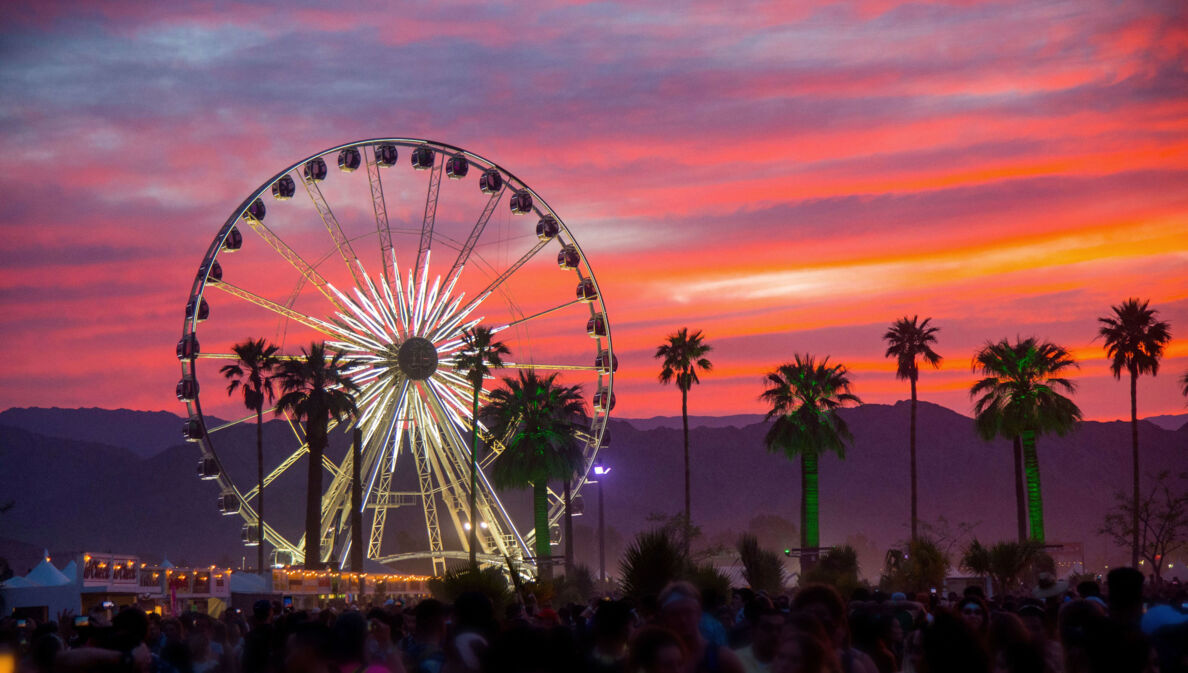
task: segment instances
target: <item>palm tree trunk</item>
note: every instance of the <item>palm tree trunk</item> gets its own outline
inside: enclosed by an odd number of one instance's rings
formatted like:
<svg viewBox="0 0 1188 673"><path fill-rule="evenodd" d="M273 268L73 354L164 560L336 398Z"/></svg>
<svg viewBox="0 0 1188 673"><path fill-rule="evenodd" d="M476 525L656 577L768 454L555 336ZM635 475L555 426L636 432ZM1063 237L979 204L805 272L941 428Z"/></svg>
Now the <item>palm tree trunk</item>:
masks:
<svg viewBox="0 0 1188 673"><path fill-rule="evenodd" d="M480 388L476 386L473 390L472 407L472 441L470 487L470 511L469 518L471 526L469 538L469 560L472 570L477 568L478 531L477 508L477 485L478 417L479 395Z"/></svg>
<svg viewBox="0 0 1188 673"><path fill-rule="evenodd" d="M1022 443L1020 437L1016 436L1013 440L1013 449L1015 480L1015 486L1017 521L1017 536L1019 542L1025 542L1028 536L1027 517L1027 510L1024 483L1024 475L1022 451Z"/></svg>
<svg viewBox="0 0 1188 673"><path fill-rule="evenodd" d="M305 566L312 569L321 567L321 541L320 528L322 485L322 469L323 457L326 444L326 428L328 421L324 413L317 413L308 421L307 436L309 447L309 466L307 482L307 495L305 525Z"/></svg>
<svg viewBox="0 0 1188 673"><path fill-rule="evenodd" d="M262 431L262 406L257 406L257 413L257 547L257 572L262 574L265 570L264 563L265 551L264 528L264 502L265 498L264 489L264 469Z"/></svg>
<svg viewBox="0 0 1188 673"><path fill-rule="evenodd" d="M571 504L572 500L571 481L567 476L564 482L564 520L565 528L564 532L565 544L565 572L567 577L572 578L574 569L574 543L572 519Z"/></svg>
<svg viewBox="0 0 1188 673"><path fill-rule="evenodd" d="M917 504L918 500L917 477L916 434L917 412L917 386L916 377L912 376L910 380L911 384L911 401L909 434L910 454L910 483L911 537L912 541L917 540L918 532L918 513Z"/></svg>
<svg viewBox="0 0 1188 673"><path fill-rule="evenodd" d="M818 456L810 451L801 454L802 501L801 506L801 569L802 577L816 564L819 542L819 493Z"/></svg>
<svg viewBox="0 0 1188 673"><path fill-rule="evenodd" d="M1045 541L1045 535L1040 472L1036 447L1036 436L1034 430L1025 430L1022 434L1022 440L1027 488L1030 531L1030 539L1042 545Z"/></svg>
<svg viewBox="0 0 1188 673"><path fill-rule="evenodd" d="M352 571L358 573L363 572L363 553L362 504L362 493L360 473L363 448L362 443L362 430L357 426L353 431L352 438L351 507L350 519L351 531L351 545L350 562ZM360 594L364 593L360 587Z"/></svg>
<svg viewBox="0 0 1188 673"><path fill-rule="evenodd" d="M551 548L549 532L547 496L547 484L543 480L533 484L533 503L535 534L535 551L537 559L538 579L551 579L552 575L551 558Z"/></svg>
<svg viewBox="0 0 1188 673"><path fill-rule="evenodd" d="M1140 488L1139 455L1137 415L1137 371L1132 367L1130 373L1131 377L1130 384L1131 416L1133 490L1132 511L1132 558L1131 567L1138 568L1140 550L1139 535L1139 510Z"/></svg>
<svg viewBox="0 0 1188 673"><path fill-rule="evenodd" d="M691 513L691 480L689 446L689 436L687 404L688 391L682 387L682 414L684 449L684 527L685 531L684 540L684 552L687 558L690 550L692 528Z"/></svg>

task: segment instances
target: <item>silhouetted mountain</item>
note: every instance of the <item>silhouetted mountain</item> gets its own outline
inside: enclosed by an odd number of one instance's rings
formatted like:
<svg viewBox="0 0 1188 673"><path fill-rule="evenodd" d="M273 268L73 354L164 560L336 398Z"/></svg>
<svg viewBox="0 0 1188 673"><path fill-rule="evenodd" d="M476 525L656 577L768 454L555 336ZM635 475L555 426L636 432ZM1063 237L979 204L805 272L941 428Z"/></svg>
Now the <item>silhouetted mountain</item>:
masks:
<svg viewBox="0 0 1188 673"><path fill-rule="evenodd" d="M1178 430L1188 425L1188 414L1167 414L1163 415L1153 416L1141 419L1152 423L1166 430Z"/></svg>
<svg viewBox="0 0 1188 673"><path fill-rule="evenodd" d="M176 415L166 412L135 411L124 409L111 410L96 408L84 408L80 409L31 407L27 408L10 408L0 413L0 424L51 437L69 439L85 442L95 442L122 447L141 457L152 456L181 441L181 422Z"/></svg>
<svg viewBox="0 0 1188 673"><path fill-rule="evenodd" d="M17 504L0 522L2 536L48 549L109 549L201 563L233 562L255 553L239 545L240 517L220 517L215 508L216 484L196 479L197 448L180 442L145 460L122 448L33 434L16 428L0 427L0 493ZM821 543L840 544L859 532L882 550L907 537L909 502L907 444L908 402L892 405L867 405L842 411L855 438L844 460L831 455L821 459ZM975 523L974 533L985 542L1012 538L1015 530L1013 468L1009 442L984 442L974 434L970 418L923 401L919 410L920 507L922 520ZM732 539L756 514L775 514L797 522L800 493L798 464L763 448L764 424L754 423L740 427L696 427L691 438L694 519L709 537ZM1084 542L1088 562L1123 561L1128 553L1112 549L1096 533L1116 490L1129 488L1130 428L1124 421L1086 422L1068 437L1042 436L1038 442L1049 536L1051 542ZM614 541L655 524L647 520L651 513L675 514L682 508L682 442L680 428L638 429L630 421L611 420L613 444L599 457L614 469L605 481L606 515ZM1172 432L1144 422L1139 426L1144 474L1183 467L1188 457L1188 427ZM254 479L254 427L246 423L214 434L215 444L227 470L246 491ZM304 461L268 489L268 519L283 530L297 531L302 515ZM420 546L425 522L419 505L391 512L384 551ZM275 466L297 446L291 428L275 419L266 425L267 463ZM529 492L516 490L503 496L509 510L527 529ZM596 523L597 491L584 490L586 516L579 520L578 529L589 531ZM596 537L577 535L578 554L592 564L596 556ZM413 490L415 478L403 464L393 490ZM330 455L341 457L346 441L335 432ZM873 552L863 559L865 567L878 564ZM611 554L607 565L617 569L618 558Z"/></svg>
<svg viewBox="0 0 1188 673"><path fill-rule="evenodd" d="M723 416L689 416L689 423L690 430L697 428L709 428L742 427L762 422L765 416L761 414L738 414ZM638 430L644 431L661 428L682 428L682 416L655 416L650 418L640 419L625 418L620 419Z"/></svg>

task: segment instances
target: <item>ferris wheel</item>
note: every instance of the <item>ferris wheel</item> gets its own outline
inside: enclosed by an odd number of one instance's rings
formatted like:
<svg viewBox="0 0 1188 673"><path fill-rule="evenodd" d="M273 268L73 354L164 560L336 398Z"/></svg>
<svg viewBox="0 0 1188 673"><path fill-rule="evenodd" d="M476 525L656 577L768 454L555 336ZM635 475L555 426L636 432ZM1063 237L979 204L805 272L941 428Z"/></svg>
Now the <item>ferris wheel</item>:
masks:
<svg viewBox="0 0 1188 673"><path fill-rule="evenodd" d="M561 217L529 186L495 162L457 147L415 138L380 138L342 144L293 163L248 194L214 236L192 284L177 352L182 374L175 393L189 411L182 433L202 449L197 476L218 485L217 511L243 519L242 541L257 546L257 478L228 470L225 438L236 426L257 421L227 397L219 368L235 358L230 346L246 336L268 338L281 346L282 357L296 357L301 347L317 340L350 358L360 414L349 423L361 431L360 485L366 557L386 564L431 560L434 575L445 572L448 560L468 559L469 527L479 527L479 562L502 565L509 558L530 574L535 572L532 532L522 533L487 477L505 444L479 424L478 521L469 521L472 386L455 364L465 330L480 324L491 328L513 353L497 376L514 375L517 368L559 373L563 384L580 384L589 398L590 424L579 436L584 460L572 490L579 492L607 435L616 364L605 301L583 250ZM321 511L322 561L349 558L351 452L336 459L327 451ZM285 415L287 450L264 469L266 504L278 502L272 493L308 469L308 444L297 420ZM277 524L274 504L267 504L263 534L277 560L303 563L302 527ZM424 543L393 545L390 512L417 510ZM550 529L564 512L560 493L549 489ZM203 402L229 421L203 413ZM482 399L496 382L486 381Z"/></svg>

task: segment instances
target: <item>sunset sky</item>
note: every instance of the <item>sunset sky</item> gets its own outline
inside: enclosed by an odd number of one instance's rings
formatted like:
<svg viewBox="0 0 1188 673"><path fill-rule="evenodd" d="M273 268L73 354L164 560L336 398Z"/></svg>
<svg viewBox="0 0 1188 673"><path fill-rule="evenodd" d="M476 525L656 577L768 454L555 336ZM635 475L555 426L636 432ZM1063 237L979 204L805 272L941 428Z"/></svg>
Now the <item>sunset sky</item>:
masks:
<svg viewBox="0 0 1188 673"><path fill-rule="evenodd" d="M191 281L213 236L239 202L274 173L304 156L350 140L386 136L435 139L487 156L529 183L564 218L589 257L608 306L619 361L617 417L679 414L679 393L658 385L652 351L666 333L684 325L705 330L716 366L691 397L691 414L758 413L763 373L801 351L847 364L862 400L889 404L908 395L880 341L888 324L904 314L933 317L945 363L921 376L920 397L968 414L971 354L985 340L1034 335L1067 346L1080 362L1078 402L1089 419L1128 416L1128 386L1111 378L1096 330L1096 318L1130 295L1150 299L1175 336L1158 377L1139 382L1140 415L1188 412L1176 382L1188 369L1188 3L1135 1L726 3L526 2L365 3L331 10L325 3L5 3L0 13L0 271L0 331L10 356L0 372L0 406L91 406L184 411L172 394L179 370L174 353ZM237 274L266 283L267 269L241 263ZM502 217L510 241L533 223ZM422 195L392 209L415 214ZM211 296L213 325L227 302ZM252 328L237 321L227 334L245 336ZM580 318L571 337L587 346ZM570 349L544 338L543 351Z"/></svg>

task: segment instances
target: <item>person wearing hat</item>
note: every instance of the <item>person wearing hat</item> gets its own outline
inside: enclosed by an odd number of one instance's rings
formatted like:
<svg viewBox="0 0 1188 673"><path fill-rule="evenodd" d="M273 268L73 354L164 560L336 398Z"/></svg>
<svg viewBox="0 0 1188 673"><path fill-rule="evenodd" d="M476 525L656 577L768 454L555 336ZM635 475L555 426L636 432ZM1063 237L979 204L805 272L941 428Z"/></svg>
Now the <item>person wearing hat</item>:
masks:
<svg viewBox="0 0 1188 673"><path fill-rule="evenodd" d="M1033 589L1032 593L1034 597L1041 600L1045 600L1059 596L1068 590L1068 580L1057 580L1053 574L1045 571L1040 573L1037 577L1037 586Z"/></svg>

